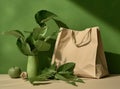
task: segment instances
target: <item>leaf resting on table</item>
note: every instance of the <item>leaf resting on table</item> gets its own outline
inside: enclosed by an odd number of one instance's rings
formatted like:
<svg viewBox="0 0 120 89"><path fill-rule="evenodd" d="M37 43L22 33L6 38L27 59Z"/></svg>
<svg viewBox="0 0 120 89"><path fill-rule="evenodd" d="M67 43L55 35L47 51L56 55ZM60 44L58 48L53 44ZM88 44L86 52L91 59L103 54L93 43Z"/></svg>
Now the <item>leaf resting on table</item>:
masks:
<svg viewBox="0 0 120 89"><path fill-rule="evenodd" d="M73 70L75 66L75 63L69 62L71 63L67 63L62 65L58 68L57 69L56 63L52 64L49 68L45 68L41 73L41 74L35 77L29 79L29 81L33 84L39 83L40 85L40 83L43 84L43 83L47 84L49 81L50 80L61 80L66 82L75 86L77 86L76 82L84 83L84 81L73 74ZM43 82L44 81L46 82Z"/></svg>

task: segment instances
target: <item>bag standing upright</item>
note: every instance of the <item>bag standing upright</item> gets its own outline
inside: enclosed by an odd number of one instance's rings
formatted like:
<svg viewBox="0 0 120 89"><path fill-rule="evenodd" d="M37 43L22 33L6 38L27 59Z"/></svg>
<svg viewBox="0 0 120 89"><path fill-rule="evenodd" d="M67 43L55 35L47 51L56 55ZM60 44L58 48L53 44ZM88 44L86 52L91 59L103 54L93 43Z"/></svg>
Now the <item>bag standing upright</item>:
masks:
<svg viewBox="0 0 120 89"><path fill-rule="evenodd" d="M57 38L53 55L52 59L52 63L56 62L57 66L61 65L68 62L73 62L77 65L75 65L74 74L81 77L98 78L100 78L108 75L108 70L106 60L104 53L104 52L100 35L99 27L91 27L93 28L88 28L84 30L80 31L73 30L64 28L60 28L60 31L57 37Z"/></svg>

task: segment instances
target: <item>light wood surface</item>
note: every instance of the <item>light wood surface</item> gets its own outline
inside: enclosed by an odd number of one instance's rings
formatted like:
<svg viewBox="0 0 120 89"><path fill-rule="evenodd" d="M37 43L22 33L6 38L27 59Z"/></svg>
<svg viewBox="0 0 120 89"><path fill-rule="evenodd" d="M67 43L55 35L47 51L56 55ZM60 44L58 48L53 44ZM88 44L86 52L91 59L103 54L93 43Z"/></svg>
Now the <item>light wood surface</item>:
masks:
<svg viewBox="0 0 120 89"><path fill-rule="evenodd" d="M120 89L120 75L112 75L108 77L100 79L90 79L86 78L82 79L86 82L84 84L82 83L77 83L78 85L78 87L76 87L72 85L65 83L67 82L57 80L53 81L52 80L50 84L38 85L33 86L33 85L28 82L30 81L26 81L20 78L18 79L12 79L6 74L0 74L0 89Z"/></svg>

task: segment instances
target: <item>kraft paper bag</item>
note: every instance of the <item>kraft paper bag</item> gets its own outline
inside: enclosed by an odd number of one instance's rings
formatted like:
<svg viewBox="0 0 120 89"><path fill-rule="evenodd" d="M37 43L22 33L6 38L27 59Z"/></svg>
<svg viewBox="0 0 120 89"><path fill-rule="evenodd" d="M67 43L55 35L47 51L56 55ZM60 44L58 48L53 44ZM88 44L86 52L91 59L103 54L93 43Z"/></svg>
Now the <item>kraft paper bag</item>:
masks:
<svg viewBox="0 0 120 89"><path fill-rule="evenodd" d="M108 75L108 70L106 60L104 53L104 52L100 35L99 27L91 27L93 28L88 28L84 30L80 31L73 30L64 28L60 28L60 32L58 34L57 38L53 55L52 59L52 63L56 62L57 66L59 66L65 63L70 62L74 62L76 64L74 70L74 74L81 77L98 78L100 78Z"/></svg>

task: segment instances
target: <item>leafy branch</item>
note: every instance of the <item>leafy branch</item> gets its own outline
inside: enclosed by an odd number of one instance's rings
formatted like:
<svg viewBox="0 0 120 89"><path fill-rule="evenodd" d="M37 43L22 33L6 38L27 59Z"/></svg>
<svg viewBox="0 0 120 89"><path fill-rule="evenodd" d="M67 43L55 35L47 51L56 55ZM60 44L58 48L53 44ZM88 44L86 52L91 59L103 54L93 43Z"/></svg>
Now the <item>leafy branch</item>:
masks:
<svg viewBox="0 0 120 89"><path fill-rule="evenodd" d="M57 68L56 63L53 64L48 68L43 69L43 70L40 75L39 75L35 77L30 78L29 80L33 85L37 84L41 84L46 83L46 85L49 81L50 80L61 80L66 82L75 86L77 86L76 82L84 83L84 81L73 74L73 70L75 66L75 63L70 62L62 65L58 68Z"/></svg>
<svg viewBox="0 0 120 89"><path fill-rule="evenodd" d="M45 10L41 10L39 11L35 14L35 18L36 22L39 26L39 27L34 28L32 32L26 32L29 33L28 37L24 37L26 36L23 34L24 33L18 30L13 30L5 32L5 34L9 34L15 36L17 39L17 43L16 41L17 46L22 53L27 56L36 55L38 55L38 52L41 51L48 51L50 49L51 45L49 42L47 42L50 38L51 40L51 37L58 33L58 31L54 31L51 35L47 36L46 35L47 31L48 33L48 27L46 23L47 21L51 20L51 19L55 21L56 25L59 27L64 27L68 28L68 26L61 21L57 19L56 20L57 15L49 11Z"/></svg>

